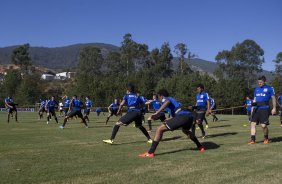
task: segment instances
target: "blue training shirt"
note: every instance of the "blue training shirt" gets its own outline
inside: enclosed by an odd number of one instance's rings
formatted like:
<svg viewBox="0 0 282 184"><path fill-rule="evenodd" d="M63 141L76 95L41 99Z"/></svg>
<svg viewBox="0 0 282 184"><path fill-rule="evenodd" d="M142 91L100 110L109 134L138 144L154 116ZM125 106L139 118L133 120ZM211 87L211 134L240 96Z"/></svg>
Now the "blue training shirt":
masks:
<svg viewBox="0 0 282 184"><path fill-rule="evenodd" d="M151 103L154 110L157 111L159 108L160 110L160 108L162 104L159 100L153 100Z"/></svg>
<svg viewBox="0 0 282 184"><path fill-rule="evenodd" d="M280 105L282 105L282 95L278 96L278 99L277 99Z"/></svg>
<svg viewBox="0 0 282 184"><path fill-rule="evenodd" d="M56 108L54 107L58 105L58 102L54 100L48 100L48 101L46 105L48 110L50 111L55 109Z"/></svg>
<svg viewBox="0 0 282 184"><path fill-rule="evenodd" d="M259 102L266 102L268 104L270 100L271 97L274 96L275 96L274 88L272 86L264 85L265 86L255 88L254 95L254 96L256 99L257 104ZM269 105L264 105L257 107L262 109L265 108L269 108Z"/></svg>
<svg viewBox="0 0 282 184"><path fill-rule="evenodd" d="M82 110L81 109L81 106L84 104L78 99L74 98L72 101L72 109L78 111Z"/></svg>
<svg viewBox="0 0 282 184"><path fill-rule="evenodd" d="M110 106L110 110L114 111L118 110L120 104L118 103L112 103Z"/></svg>
<svg viewBox="0 0 282 184"><path fill-rule="evenodd" d="M65 108L66 107L69 107L70 103L70 99L66 99L64 103Z"/></svg>
<svg viewBox="0 0 282 184"><path fill-rule="evenodd" d="M175 99L171 97L165 97L164 99L163 97L162 103L164 103L169 100L170 102L167 108L165 109L169 109L170 113L171 111L171 116L174 117L175 115L175 111L176 111L181 108L181 103L180 103ZM176 115L186 114L190 114L190 112L182 110L178 112L177 111Z"/></svg>
<svg viewBox="0 0 282 184"><path fill-rule="evenodd" d="M252 104L253 100L245 100L246 109L247 111L251 111Z"/></svg>
<svg viewBox="0 0 282 184"><path fill-rule="evenodd" d="M209 97L208 93L204 92L200 92L202 93L198 93L196 96L196 106L198 107L197 110L207 110L207 103L210 98Z"/></svg>
<svg viewBox="0 0 282 184"><path fill-rule="evenodd" d="M93 104L94 103L90 100L86 100L88 101L85 101L85 105L87 110L91 109L91 108Z"/></svg>
<svg viewBox="0 0 282 184"><path fill-rule="evenodd" d="M125 99L126 103L126 104L128 108L128 112L135 110L140 111L141 109L140 110L142 103L143 105L143 102L140 97L136 96L138 95L134 93L128 93L130 94L126 94L123 98L124 101Z"/></svg>

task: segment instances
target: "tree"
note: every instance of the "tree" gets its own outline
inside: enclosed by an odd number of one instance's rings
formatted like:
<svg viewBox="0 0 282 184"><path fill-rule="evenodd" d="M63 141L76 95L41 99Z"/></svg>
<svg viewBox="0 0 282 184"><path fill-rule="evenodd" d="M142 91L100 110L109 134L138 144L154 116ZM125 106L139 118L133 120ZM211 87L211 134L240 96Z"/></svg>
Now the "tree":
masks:
<svg viewBox="0 0 282 184"><path fill-rule="evenodd" d="M24 71L26 74L28 70L28 67L32 65L30 56L29 55L29 44L25 44L16 48L12 51L11 62L16 65L19 65L23 72Z"/></svg>
<svg viewBox="0 0 282 184"><path fill-rule="evenodd" d="M175 47L174 53L175 52L179 58L179 63L178 70L179 70L181 74L187 73L191 73L192 71L191 69L185 61L185 55L186 55L188 50L186 44L182 43L178 43ZM191 58L191 54L189 50L189 55ZM189 59L191 59L190 57Z"/></svg>
<svg viewBox="0 0 282 184"><path fill-rule="evenodd" d="M130 71L134 72L136 68L135 63L133 60L137 57L138 50L138 46L136 42L132 40L132 35L129 33L128 33L124 35L121 47L121 54L122 60L125 60L127 64L126 72L127 76L129 75L129 71Z"/></svg>
<svg viewBox="0 0 282 184"><path fill-rule="evenodd" d="M275 74L281 76L282 74L282 52L279 52L276 57L276 58L273 62L277 63L275 65Z"/></svg>
<svg viewBox="0 0 282 184"><path fill-rule="evenodd" d="M21 72L18 70L10 70L7 72L7 76L6 74L5 79L3 83L3 88L6 94L7 95L11 96L15 96L17 90L21 83L22 79Z"/></svg>
<svg viewBox="0 0 282 184"><path fill-rule="evenodd" d="M251 84L255 81L257 73L262 71L262 64L264 61L264 57L263 59L264 52L261 48L255 41L251 40L246 40L241 43L237 43L230 51L226 50L219 52L215 58L219 67L215 73L217 77L222 78L226 77L230 79L237 79L241 80L245 82L248 88L250 88Z"/></svg>

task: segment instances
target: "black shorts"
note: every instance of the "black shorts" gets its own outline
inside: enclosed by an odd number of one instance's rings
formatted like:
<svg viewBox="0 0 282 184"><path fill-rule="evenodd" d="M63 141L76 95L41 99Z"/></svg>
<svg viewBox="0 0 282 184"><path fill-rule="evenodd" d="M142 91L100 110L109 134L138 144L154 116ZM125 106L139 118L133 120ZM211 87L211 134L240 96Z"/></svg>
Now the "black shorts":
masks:
<svg viewBox="0 0 282 184"><path fill-rule="evenodd" d="M42 113L46 112L46 111L45 107L41 107L39 110L39 112L43 112Z"/></svg>
<svg viewBox="0 0 282 184"><path fill-rule="evenodd" d="M203 111L196 111L195 116L195 120L199 122L196 123L202 123L205 117L205 113L207 112Z"/></svg>
<svg viewBox="0 0 282 184"><path fill-rule="evenodd" d="M113 109L115 110L111 110L110 113L111 116L116 115L117 115L118 109Z"/></svg>
<svg viewBox="0 0 282 184"><path fill-rule="evenodd" d="M53 109L49 110L48 111L47 113L48 113L52 116L56 116L55 110Z"/></svg>
<svg viewBox="0 0 282 184"><path fill-rule="evenodd" d="M168 120L164 123L167 128L172 131L182 127L182 129L188 130L192 127L193 123L193 115L191 114L180 114L182 115L177 115L173 118Z"/></svg>
<svg viewBox="0 0 282 184"><path fill-rule="evenodd" d="M9 108L8 111L8 113L13 113L14 111L17 112L17 111L16 107L12 107L14 108Z"/></svg>
<svg viewBox="0 0 282 184"><path fill-rule="evenodd" d="M90 113L90 109L84 109L84 114L88 116Z"/></svg>
<svg viewBox="0 0 282 184"><path fill-rule="evenodd" d="M134 121L135 121L135 126L137 127L142 125L142 115L141 111L137 111L133 110L133 111L128 112L123 116L118 120L127 126Z"/></svg>
<svg viewBox="0 0 282 184"><path fill-rule="evenodd" d="M68 112L67 116L70 117L78 116L79 118L83 118L83 116L81 112L81 110L72 110Z"/></svg>
<svg viewBox="0 0 282 184"><path fill-rule="evenodd" d="M252 118L251 117L251 122L256 122L258 124L262 124L269 125L269 115L270 113L269 108L265 108L267 109L260 109L254 110Z"/></svg>
<svg viewBox="0 0 282 184"><path fill-rule="evenodd" d="M247 111L247 115L250 116L251 116L251 111Z"/></svg>
<svg viewBox="0 0 282 184"><path fill-rule="evenodd" d="M165 114L166 113L162 112L153 120L161 120L162 122L166 119Z"/></svg>

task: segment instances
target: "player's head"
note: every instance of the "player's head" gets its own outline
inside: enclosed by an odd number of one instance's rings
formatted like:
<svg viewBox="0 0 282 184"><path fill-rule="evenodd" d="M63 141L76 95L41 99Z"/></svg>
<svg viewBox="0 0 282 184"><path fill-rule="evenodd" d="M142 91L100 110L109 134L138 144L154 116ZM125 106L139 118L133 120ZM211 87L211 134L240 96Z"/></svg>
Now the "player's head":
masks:
<svg viewBox="0 0 282 184"><path fill-rule="evenodd" d="M51 96L51 100L54 100L56 98L53 96Z"/></svg>
<svg viewBox="0 0 282 184"><path fill-rule="evenodd" d="M137 90L136 91L137 96L141 96L141 91Z"/></svg>
<svg viewBox="0 0 282 184"><path fill-rule="evenodd" d="M248 95L247 97L246 95L246 99L249 100L252 98Z"/></svg>
<svg viewBox="0 0 282 184"><path fill-rule="evenodd" d="M89 96L86 96L85 99L88 100L89 98Z"/></svg>
<svg viewBox="0 0 282 184"><path fill-rule="evenodd" d="M197 92L200 92L204 91L204 85L202 84L198 84L197 87Z"/></svg>
<svg viewBox="0 0 282 184"><path fill-rule="evenodd" d="M73 95L73 99L77 99L77 95Z"/></svg>
<svg viewBox="0 0 282 184"><path fill-rule="evenodd" d="M266 77L265 76L261 76L258 78L258 82L259 86L261 86L265 85L266 79Z"/></svg>
<svg viewBox="0 0 282 184"><path fill-rule="evenodd" d="M114 99L114 103L117 104L118 102L118 100L116 99Z"/></svg>
<svg viewBox="0 0 282 184"><path fill-rule="evenodd" d="M127 87L127 92L131 93L134 92L135 92L135 86L132 84L128 84Z"/></svg>
<svg viewBox="0 0 282 184"><path fill-rule="evenodd" d="M159 95L157 96L161 99L162 99L169 96L169 94L167 90L165 89L160 89L157 94Z"/></svg>
<svg viewBox="0 0 282 184"><path fill-rule="evenodd" d="M158 98L157 94L153 94L153 100L157 100Z"/></svg>

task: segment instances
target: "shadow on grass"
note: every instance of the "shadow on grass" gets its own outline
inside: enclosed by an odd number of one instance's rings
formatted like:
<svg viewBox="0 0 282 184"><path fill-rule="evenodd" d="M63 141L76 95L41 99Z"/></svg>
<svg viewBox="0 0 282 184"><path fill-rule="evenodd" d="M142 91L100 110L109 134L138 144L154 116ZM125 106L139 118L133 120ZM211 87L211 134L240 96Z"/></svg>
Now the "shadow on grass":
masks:
<svg viewBox="0 0 282 184"><path fill-rule="evenodd" d="M166 138L162 139L163 142L168 141L174 140L182 138L182 136L174 136L176 137Z"/></svg>
<svg viewBox="0 0 282 184"><path fill-rule="evenodd" d="M136 141L132 142L119 142L121 143L117 142L113 142L115 143L110 145L112 146L116 146L114 145L118 146L116 145L122 145L135 144L146 143L146 141ZM106 144L106 143L105 142L105 144Z"/></svg>
<svg viewBox="0 0 282 184"><path fill-rule="evenodd" d="M187 151L190 150L197 151L199 150L195 147L196 148L187 148L175 150L161 153L155 154L158 155L162 155L171 154L179 152ZM221 146L217 144L212 142L204 142L202 145L204 146L206 150L217 149Z"/></svg>
<svg viewBox="0 0 282 184"><path fill-rule="evenodd" d="M269 141L272 142L282 142L282 137L273 137L275 138L270 138ZM262 140L262 142L263 142L263 141Z"/></svg>
<svg viewBox="0 0 282 184"><path fill-rule="evenodd" d="M213 128L219 128L226 127L230 127L232 125L219 125L221 126L216 126L208 127L212 129Z"/></svg>
<svg viewBox="0 0 282 184"><path fill-rule="evenodd" d="M219 120L214 123L219 122L228 121L230 120L219 119Z"/></svg>
<svg viewBox="0 0 282 184"><path fill-rule="evenodd" d="M205 136L208 138L221 137L223 137L230 136L238 134L237 132L228 132L226 133L222 133L209 135Z"/></svg>

